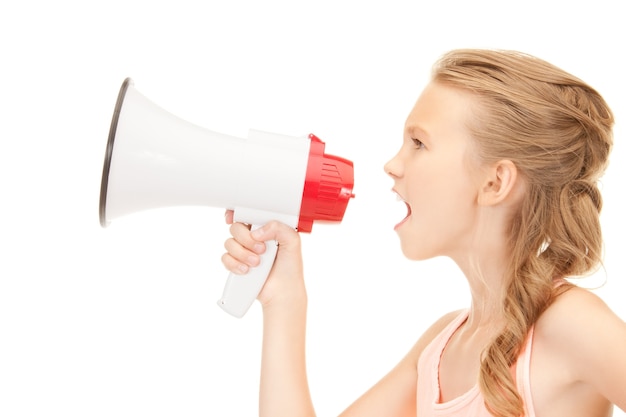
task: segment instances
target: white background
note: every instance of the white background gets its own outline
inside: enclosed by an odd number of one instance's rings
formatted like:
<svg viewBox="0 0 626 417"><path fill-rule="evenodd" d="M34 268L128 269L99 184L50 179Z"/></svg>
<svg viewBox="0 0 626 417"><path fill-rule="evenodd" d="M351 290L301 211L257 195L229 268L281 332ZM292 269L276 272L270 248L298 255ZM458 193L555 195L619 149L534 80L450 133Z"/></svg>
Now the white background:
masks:
<svg viewBox="0 0 626 417"><path fill-rule="evenodd" d="M221 208L176 208L155 210L120 219L104 230L98 222L98 201L104 150L115 99L124 77L132 77L138 90L175 115L215 131L245 137L249 128L296 136L314 133L326 142L326 151L355 161L355 193L341 225L315 225L311 234L303 236L310 301L308 351L311 389L319 416L336 415L392 367L430 323L447 311L468 305L466 281L447 260L412 263L403 258L392 226L404 216L382 167L400 145L404 120L427 79L432 62L446 50L459 47L515 48L551 61L587 81L604 95L617 116L614 161L604 180L606 257L605 271L583 285L607 284L598 292L621 317L626 318L623 246L625 204L623 200L626 153L622 120L626 117L623 40L626 34L617 1L380 1L142 1L6 1L0 7L0 416L256 416L260 346L260 310L256 303L242 320L229 316L216 306L227 275L219 260L227 233Z"/></svg>

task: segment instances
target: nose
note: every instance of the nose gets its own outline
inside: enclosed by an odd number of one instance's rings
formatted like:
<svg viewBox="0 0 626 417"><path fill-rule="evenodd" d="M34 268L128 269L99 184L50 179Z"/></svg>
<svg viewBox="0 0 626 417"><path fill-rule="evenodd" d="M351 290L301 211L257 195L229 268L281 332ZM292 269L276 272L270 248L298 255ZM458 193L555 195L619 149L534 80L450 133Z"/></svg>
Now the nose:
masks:
<svg viewBox="0 0 626 417"><path fill-rule="evenodd" d="M388 161L384 166L384 170L386 174L393 178L397 178L402 176L402 165L399 159L399 155L397 153L393 158Z"/></svg>

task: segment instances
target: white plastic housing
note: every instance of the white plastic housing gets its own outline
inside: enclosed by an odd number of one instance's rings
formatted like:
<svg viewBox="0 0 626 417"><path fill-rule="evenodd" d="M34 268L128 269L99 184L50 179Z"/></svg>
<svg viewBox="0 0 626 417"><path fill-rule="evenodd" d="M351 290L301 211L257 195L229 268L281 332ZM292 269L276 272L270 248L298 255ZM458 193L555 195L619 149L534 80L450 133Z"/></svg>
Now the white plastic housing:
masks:
<svg viewBox="0 0 626 417"><path fill-rule="evenodd" d="M154 104L134 88L131 80L127 78L121 89L110 130L102 178L100 202L100 221L103 228L116 218L141 211L170 206L208 206L234 210L234 219L257 227L271 220L276 220L297 228L306 174L310 145L309 137L294 137L250 130L248 138L239 138L218 133L202 128L177 117ZM223 295L217 304L233 316L242 317L258 295L272 266L276 251L275 243L267 242L267 250L259 267L251 269L246 276L229 275Z"/></svg>

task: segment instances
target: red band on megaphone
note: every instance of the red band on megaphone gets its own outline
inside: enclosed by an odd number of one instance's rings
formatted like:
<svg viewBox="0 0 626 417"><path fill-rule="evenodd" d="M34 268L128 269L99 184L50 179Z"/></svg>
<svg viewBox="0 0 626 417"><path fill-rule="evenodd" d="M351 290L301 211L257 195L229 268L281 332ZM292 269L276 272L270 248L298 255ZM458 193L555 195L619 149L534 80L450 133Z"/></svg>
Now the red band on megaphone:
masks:
<svg viewBox="0 0 626 417"><path fill-rule="evenodd" d="M352 192L354 183L353 163L346 159L332 155L324 154L325 143L314 135L310 134L311 143L298 225L298 232L311 232L313 222L317 220L338 222L342 220L349 200L355 196Z"/></svg>

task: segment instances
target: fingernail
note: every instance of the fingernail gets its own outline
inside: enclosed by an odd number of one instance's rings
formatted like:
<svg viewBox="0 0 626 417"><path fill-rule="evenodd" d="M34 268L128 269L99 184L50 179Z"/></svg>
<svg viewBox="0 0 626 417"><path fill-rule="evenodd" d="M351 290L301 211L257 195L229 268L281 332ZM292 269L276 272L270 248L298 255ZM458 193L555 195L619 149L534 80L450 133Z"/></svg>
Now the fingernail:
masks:
<svg viewBox="0 0 626 417"><path fill-rule="evenodd" d="M247 273L249 269L249 267L247 265L243 264L239 264L238 267L239 271L243 273Z"/></svg>
<svg viewBox="0 0 626 417"><path fill-rule="evenodd" d="M262 243L255 243L253 249L254 251L258 253L262 253L265 249L265 245Z"/></svg>
<svg viewBox="0 0 626 417"><path fill-rule="evenodd" d="M247 259L249 265L253 265L253 266L257 264L258 262L258 257L254 255L249 255Z"/></svg>

